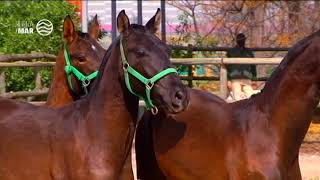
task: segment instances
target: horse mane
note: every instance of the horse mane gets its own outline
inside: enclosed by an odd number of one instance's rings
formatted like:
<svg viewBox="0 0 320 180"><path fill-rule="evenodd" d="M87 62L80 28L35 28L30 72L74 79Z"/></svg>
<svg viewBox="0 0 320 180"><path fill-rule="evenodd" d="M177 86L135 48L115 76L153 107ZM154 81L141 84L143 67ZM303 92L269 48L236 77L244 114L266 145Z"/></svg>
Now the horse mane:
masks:
<svg viewBox="0 0 320 180"><path fill-rule="evenodd" d="M266 89L267 87L272 86L273 82L277 79L279 79L284 72L290 67L298 56L304 52L306 48L310 45L313 39L320 36L320 30L310 35L299 41L293 46L288 50L288 52L274 72L272 74L267 82L266 81L265 87L262 91Z"/></svg>
<svg viewBox="0 0 320 180"><path fill-rule="evenodd" d="M140 31L145 31L145 26L136 24L130 24L130 28L135 29L142 30Z"/></svg>
<svg viewBox="0 0 320 180"><path fill-rule="evenodd" d="M97 89L103 76L104 72L104 70L111 55L112 50L114 46L115 46L120 42L120 38L118 38L114 40L110 45L106 51L106 52L103 58L98 71L99 71L99 75L97 79L93 81L95 82L94 83L91 88L92 90ZM93 91L90 91L89 94L95 94L91 92Z"/></svg>
<svg viewBox="0 0 320 180"><path fill-rule="evenodd" d="M89 33L81 32L82 31L77 31L77 33L80 37L85 38L89 38L90 37Z"/></svg>

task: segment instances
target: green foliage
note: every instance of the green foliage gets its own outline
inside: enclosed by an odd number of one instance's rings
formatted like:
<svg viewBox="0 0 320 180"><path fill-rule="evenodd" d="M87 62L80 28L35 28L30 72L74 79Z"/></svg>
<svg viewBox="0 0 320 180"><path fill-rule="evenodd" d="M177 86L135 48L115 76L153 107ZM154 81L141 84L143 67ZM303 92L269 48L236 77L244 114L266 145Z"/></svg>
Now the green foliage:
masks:
<svg viewBox="0 0 320 180"><path fill-rule="evenodd" d="M52 54L57 54L62 45L62 30L64 17L69 14L76 23L79 21L75 12L75 6L72 5L64 1L7 1L3 2L0 2L0 54L18 54L36 52L44 52ZM34 88L34 74L32 69L28 68L12 68L6 71L7 90L9 91L28 90ZM42 36L36 32L36 23L42 19L47 19L53 23L53 30L51 34L47 36ZM33 28L33 34L19 34L16 29L22 27ZM43 80L47 86L52 73L48 72L42 72L47 75Z"/></svg>
<svg viewBox="0 0 320 180"><path fill-rule="evenodd" d="M270 77L276 68L277 67L271 67L267 69L267 76Z"/></svg>
<svg viewBox="0 0 320 180"><path fill-rule="evenodd" d="M47 87L51 87L50 86L52 80L53 74L53 68L46 68L48 69L43 69L40 71L41 77L41 81L43 86Z"/></svg>
<svg viewBox="0 0 320 180"><path fill-rule="evenodd" d="M171 43L174 45L183 45L191 43L196 43L197 45L206 46L215 46L219 43L216 37L208 35L208 36L202 38L197 36L195 36L195 34L191 32L191 26L192 22L189 15L188 14L184 12L178 16L179 24L175 29L177 36L178 37L175 37L171 38ZM215 52L194 52L182 50L173 50L171 56L174 58L182 58L203 57L210 57L217 56ZM177 68L180 75L188 75L189 66L178 66ZM196 73L196 74L200 75L204 75L205 73L205 69L203 65L195 65ZM216 71L217 67L213 66L214 70Z"/></svg>
<svg viewBox="0 0 320 180"><path fill-rule="evenodd" d="M8 91L30 90L34 89L35 84L34 83L34 71L30 68L9 68L5 73L7 78L6 79L6 85L8 89Z"/></svg>
<svg viewBox="0 0 320 180"><path fill-rule="evenodd" d="M191 58L193 57L193 53L191 51L179 50L172 50L171 55L171 57L176 58ZM188 66L184 66L180 65L176 67L179 74L182 75L188 75L188 71L189 67Z"/></svg>
<svg viewBox="0 0 320 180"><path fill-rule="evenodd" d="M74 20L76 18L75 7L64 1L16 1L12 2L4 2L0 3L0 41L1 43L0 52L5 54L18 53L31 53L32 51L52 53L53 54L57 54L58 51L61 44L63 21L66 15L70 14ZM35 26L40 19L47 19L52 22L53 26L53 31L50 35L46 36L42 36L36 32ZM25 26L25 23L28 23L27 27L33 27L35 33L31 34L17 34L17 28Z"/></svg>
<svg viewBox="0 0 320 180"><path fill-rule="evenodd" d="M175 42L189 42L192 38L192 34L190 32L191 24L191 20L190 20L188 15L185 11L183 14L181 14L178 16L179 24L175 29L176 32L178 36L178 40Z"/></svg>

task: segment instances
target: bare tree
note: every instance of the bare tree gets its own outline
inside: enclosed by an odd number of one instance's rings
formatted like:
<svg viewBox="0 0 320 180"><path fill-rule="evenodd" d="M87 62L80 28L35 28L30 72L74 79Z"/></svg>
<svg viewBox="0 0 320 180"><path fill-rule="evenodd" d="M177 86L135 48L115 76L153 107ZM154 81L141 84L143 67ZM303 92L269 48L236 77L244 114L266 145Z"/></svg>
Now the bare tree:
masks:
<svg viewBox="0 0 320 180"><path fill-rule="evenodd" d="M179 9L185 13L190 20L188 31L194 42L199 45L204 44L206 40L213 37L218 40L220 45L232 45L236 34L242 32L246 34L249 40L248 43L249 46L289 46L299 39L319 29L320 27L320 2L316 0L304 1L270 1L262 0L258 1L240 0L235 0L223 1L219 0L209 1L195 1L183 0L181 1L168 1L167 3Z"/></svg>

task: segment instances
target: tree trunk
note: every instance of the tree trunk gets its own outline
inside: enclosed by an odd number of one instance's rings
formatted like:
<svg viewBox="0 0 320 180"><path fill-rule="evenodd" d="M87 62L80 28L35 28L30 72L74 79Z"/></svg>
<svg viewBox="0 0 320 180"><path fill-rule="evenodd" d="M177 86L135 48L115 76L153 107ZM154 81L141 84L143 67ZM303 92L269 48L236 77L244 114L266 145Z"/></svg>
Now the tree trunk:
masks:
<svg viewBox="0 0 320 180"><path fill-rule="evenodd" d="M251 47L259 47L263 46L263 42L264 26L264 22L265 6L264 4L260 4L256 7L252 9L249 9L250 13L250 31L249 29L250 35L249 41Z"/></svg>
<svg viewBox="0 0 320 180"><path fill-rule="evenodd" d="M320 6L320 1L318 0L314 0L314 12L316 15L316 21L314 21L314 26L312 30L314 33L314 31L318 31L320 28L320 21L319 23L320 15L320 10L319 12Z"/></svg>
<svg viewBox="0 0 320 180"><path fill-rule="evenodd" d="M300 14L301 8L300 6L301 2L299 1L287 1L288 9L288 18L289 22L288 27L288 33L292 34L291 38L291 42L297 38L299 31L303 30L302 29L302 26L301 26L299 14Z"/></svg>

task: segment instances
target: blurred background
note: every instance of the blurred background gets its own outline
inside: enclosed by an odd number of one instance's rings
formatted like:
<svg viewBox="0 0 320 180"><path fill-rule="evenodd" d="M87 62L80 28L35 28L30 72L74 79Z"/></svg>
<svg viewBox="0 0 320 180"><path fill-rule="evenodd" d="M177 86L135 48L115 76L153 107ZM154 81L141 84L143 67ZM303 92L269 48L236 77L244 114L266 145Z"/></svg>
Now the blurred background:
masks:
<svg viewBox="0 0 320 180"><path fill-rule="evenodd" d="M270 48L289 47L298 40L319 29L320 25L320 2L315 0L307 1L252 1L240 0L218 1L190 1L184 0L182 1L25 1L0 1L0 54L19 54L37 52L43 52L56 55L62 43L61 33L63 20L66 15L70 14L80 30L86 30L88 21L97 14L103 34L100 40L104 47L108 46L117 33L112 28L115 22L111 20L124 8L132 23L145 23L155 12L157 8L162 7L165 15L164 28L159 32L159 36L169 44L185 46L189 44L198 47L233 47L236 34L243 33L247 36L247 47L265 47ZM32 77L33 73L30 68L11 68L6 70L6 91L30 90L35 87ZM42 36L34 32L30 34L26 33L17 33L17 29L35 27L40 19L49 19L53 25L53 32L47 36ZM190 53L180 49L173 49L172 57L224 57L225 51L194 51ZM206 67L199 65L192 68L196 75L217 75L219 68L214 66ZM260 51L255 53L256 57L281 57L287 52L283 51ZM41 70L43 85L49 87L52 71ZM266 76L272 72L273 66L258 66L258 76ZM186 75L187 67L180 67L181 73ZM213 84L208 89L215 91L218 87ZM193 82L197 86L202 83ZM207 82L202 86L207 86Z"/></svg>

